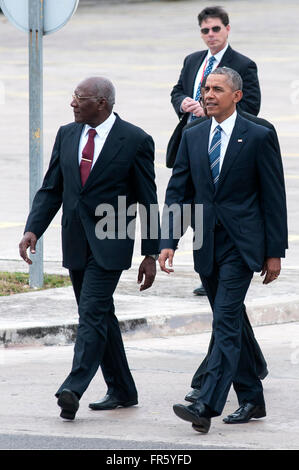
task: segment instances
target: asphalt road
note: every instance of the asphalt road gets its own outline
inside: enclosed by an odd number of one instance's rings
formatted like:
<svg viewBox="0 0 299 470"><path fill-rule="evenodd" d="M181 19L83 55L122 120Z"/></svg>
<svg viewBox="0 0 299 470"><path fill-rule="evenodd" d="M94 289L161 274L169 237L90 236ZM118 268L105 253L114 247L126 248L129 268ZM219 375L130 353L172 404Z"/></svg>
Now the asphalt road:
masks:
<svg viewBox="0 0 299 470"><path fill-rule="evenodd" d="M139 394L138 406L101 412L89 410L88 404L101 398L107 392L100 370L96 375L80 401L80 407L74 421L62 420L59 416L60 410L56 403L55 392L70 369L74 346L25 347L0 349L1 376L0 381L1 396L0 407L0 448L11 449L113 449L117 450L136 449L221 449L226 450L299 449L299 423L297 405L299 378L299 323L291 323L257 327L255 333L267 360L270 373L263 382L268 417L241 425L225 425L221 419L238 407L235 394L231 389L222 417L213 418L210 432L206 435L194 432L190 424L176 417L172 409L173 403L184 403L184 396L189 389L192 375L206 353L210 337L210 333L126 340L125 345L129 363Z"/></svg>
<svg viewBox="0 0 299 470"><path fill-rule="evenodd" d="M58 436L51 436L31 435L25 434L0 434L0 450L98 450L149 450L199 450L199 447L207 447L195 445L191 446L186 444L182 445L173 443L161 442L125 440L127 441L116 439L68 437ZM221 449L221 447L208 446L209 449Z"/></svg>

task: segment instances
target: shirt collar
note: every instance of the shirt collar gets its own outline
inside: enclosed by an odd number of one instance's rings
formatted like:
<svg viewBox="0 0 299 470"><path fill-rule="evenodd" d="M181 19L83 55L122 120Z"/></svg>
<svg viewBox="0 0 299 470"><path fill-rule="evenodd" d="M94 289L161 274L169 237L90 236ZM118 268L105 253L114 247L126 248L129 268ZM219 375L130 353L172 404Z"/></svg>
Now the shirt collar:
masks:
<svg viewBox="0 0 299 470"><path fill-rule="evenodd" d="M234 113L221 123L219 124L214 117L212 117L211 132L214 132L216 127L219 125L221 126L223 132L229 137L231 134L234 127L237 115L237 111L235 109Z"/></svg>
<svg viewBox="0 0 299 470"><path fill-rule="evenodd" d="M112 127L115 121L116 117L114 113L111 113L107 119L102 123L95 128L94 128L99 136L104 136L108 134ZM89 129L93 128L87 124L85 124L83 132L83 135L87 136Z"/></svg>
<svg viewBox="0 0 299 470"><path fill-rule="evenodd" d="M222 50L215 54L214 55L215 58L217 63L220 63L221 60L228 47L229 44L227 43L225 47ZM211 56L212 58L212 54L213 55L209 49L208 51L207 58L207 62Z"/></svg>

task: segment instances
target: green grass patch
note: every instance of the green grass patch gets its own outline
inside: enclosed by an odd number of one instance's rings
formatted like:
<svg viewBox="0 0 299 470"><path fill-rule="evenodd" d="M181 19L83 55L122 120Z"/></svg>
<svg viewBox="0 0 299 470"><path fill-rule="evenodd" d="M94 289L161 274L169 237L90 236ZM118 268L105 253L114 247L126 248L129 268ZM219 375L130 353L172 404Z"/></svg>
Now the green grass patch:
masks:
<svg viewBox="0 0 299 470"><path fill-rule="evenodd" d="M5 296L20 293L29 292L37 289L30 288L29 283L29 273L9 272L0 272L0 296ZM62 275L48 274L44 274L44 284L42 288L37 290L53 288L70 286L71 282L69 276Z"/></svg>

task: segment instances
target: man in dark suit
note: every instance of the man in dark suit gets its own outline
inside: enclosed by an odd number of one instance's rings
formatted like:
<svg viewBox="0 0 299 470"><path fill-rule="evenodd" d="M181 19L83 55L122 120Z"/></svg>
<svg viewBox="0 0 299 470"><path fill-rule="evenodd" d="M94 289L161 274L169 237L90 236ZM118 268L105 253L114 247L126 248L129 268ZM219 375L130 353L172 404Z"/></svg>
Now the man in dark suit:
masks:
<svg viewBox="0 0 299 470"><path fill-rule="evenodd" d="M202 382L198 400L189 406L174 404L174 411L181 419L191 422L196 431L205 433L210 429L211 418L222 413L232 382L237 395L240 407L235 412L224 419L225 423L244 423L251 419L264 417L266 412L262 385L257 373L254 353L243 328L244 314L243 310L244 300L254 272L261 272L265 277L263 283L268 284L279 277L282 258L288 245L285 189L282 164L272 131L241 117L236 111L236 106L242 97L242 79L238 73L228 68L218 68L208 76L205 87L205 102L210 119L184 132L171 178L166 193L165 206L191 204L193 214L198 205L203 207L203 227L193 226L195 232L202 229L202 245L194 250L194 268L200 275L208 296L213 313L213 330L214 340ZM179 241L170 223L169 237L162 238L166 232L162 226L160 265L162 270L168 273L172 272L173 255ZM170 267L165 267L167 259Z"/></svg>
<svg viewBox="0 0 299 470"><path fill-rule="evenodd" d="M176 112L179 118L183 118L184 123L195 117L199 117L203 115L203 111L198 101L200 94L200 86L203 79L206 75L217 67L221 67L226 66L234 69L241 75L243 82L243 95L242 99L238 104L238 108L252 114L257 115L259 111L261 97L256 64L250 59L232 49L228 42L228 37L230 30L229 19L228 15L224 9L220 7L208 7L198 14L198 20L201 31L201 37L209 49L192 53L185 58L183 67L178 82L174 87L171 93L171 101Z"/></svg>
<svg viewBox="0 0 299 470"><path fill-rule="evenodd" d="M56 393L61 410L61 418L74 419L79 406L79 400L100 366L107 385L107 393L103 399L89 405L92 410L104 410L135 405L138 401L136 387L129 369L118 322L114 313L113 296L123 269L130 269L134 243L133 225L136 217L136 202L141 203L149 215L151 204L157 205L154 165L154 143L151 137L141 129L125 121L112 112L115 99L115 89L110 81L102 77L92 77L81 82L76 88L71 105L73 109L75 122L61 127L58 132L54 146L50 163L41 188L36 195L26 224L24 236L20 243L20 254L27 263L32 263L27 254L27 247L34 253L36 242L42 235L59 209L63 204L62 228L63 266L69 270L79 310L79 323L71 372ZM155 277L159 233L156 238L150 237L151 221L148 216L147 220L142 220L142 253L145 257L139 268L138 281L141 291L151 287Z"/></svg>
<svg viewBox="0 0 299 470"><path fill-rule="evenodd" d="M229 17L226 11L221 7L206 7L199 13L198 18L199 25L201 29L201 37L209 49L192 53L185 58L183 67L178 82L174 87L171 93L171 101L180 121L169 141L167 149L166 161L167 167L171 168L175 159L178 147L181 137L182 130L186 124L204 115L201 107L199 103L200 90L203 79L213 70L217 67L227 66L235 70L241 75L243 82L243 96L241 101L237 104L238 109L254 115L259 115L261 96L256 64L249 58L232 49L228 42L228 38L230 30ZM201 286L193 290L193 294L202 296L206 295L205 289Z"/></svg>
<svg viewBox="0 0 299 470"><path fill-rule="evenodd" d="M246 312L245 304L244 307L244 317L243 328L245 329L244 334L248 335L248 340L252 345L256 361L256 367L258 375L261 380L265 378L268 374L267 364L260 348L256 340ZM196 371L192 379L191 385L192 389L185 397L185 400L194 403L198 398L200 394L201 379L205 372L207 364L214 340L213 334L211 340L209 347L208 353ZM272 123L264 119L245 112L238 110L239 115L257 124L264 126L273 131L274 143L279 156L280 154L280 147L276 130ZM203 122L209 119L207 115L193 121L185 126L184 131L198 125ZM205 110L204 103L203 91L200 102Z"/></svg>

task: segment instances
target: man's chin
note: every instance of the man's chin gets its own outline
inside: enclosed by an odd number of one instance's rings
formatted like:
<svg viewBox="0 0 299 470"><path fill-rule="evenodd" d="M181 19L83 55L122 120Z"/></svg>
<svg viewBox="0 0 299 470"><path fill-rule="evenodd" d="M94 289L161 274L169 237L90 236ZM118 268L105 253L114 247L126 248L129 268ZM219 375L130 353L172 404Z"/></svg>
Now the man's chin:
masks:
<svg viewBox="0 0 299 470"><path fill-rule="evenodd" d="M82 120L79 115L74 114L74 121L77 123L81 123L82 121Z"/></svg>
<svg viewBox="0 0 299 470"><path fill-rule="evenodd" d="M206 109L206 113L208 117L216 116L214 115L217 114L217 108L213 106L214 107L210 107Z"/></svg>

